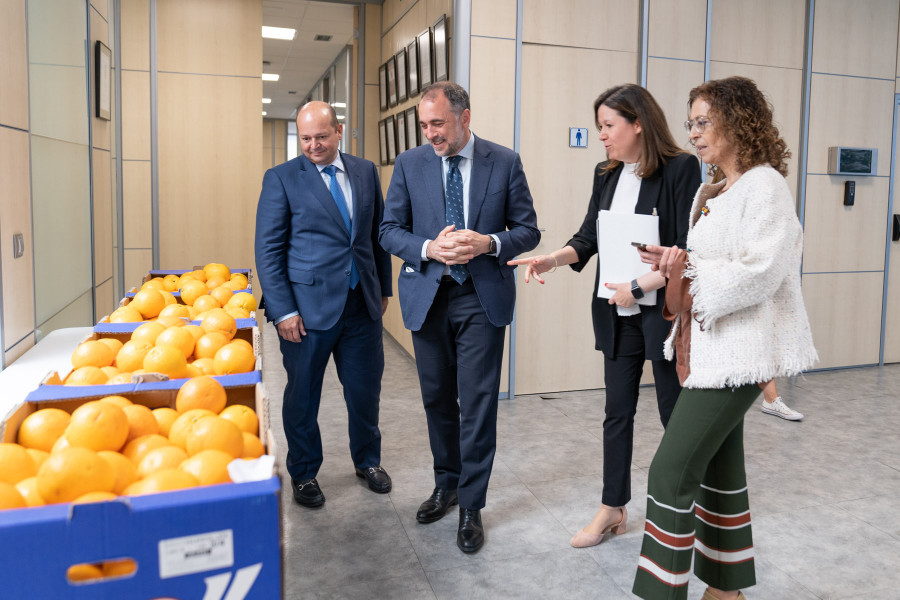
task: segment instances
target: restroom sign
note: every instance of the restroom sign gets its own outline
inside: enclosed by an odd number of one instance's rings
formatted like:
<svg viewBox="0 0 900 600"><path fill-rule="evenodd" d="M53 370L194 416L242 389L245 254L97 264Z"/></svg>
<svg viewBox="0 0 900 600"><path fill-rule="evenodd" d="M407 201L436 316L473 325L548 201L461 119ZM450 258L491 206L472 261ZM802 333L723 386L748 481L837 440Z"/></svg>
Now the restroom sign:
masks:
<svg viewBox="0 0 900 600"><path fill-rule="evenodd" d="M579 147L586 148L588 145L588 129L584 128L570 127L569 147Z"/></svg>

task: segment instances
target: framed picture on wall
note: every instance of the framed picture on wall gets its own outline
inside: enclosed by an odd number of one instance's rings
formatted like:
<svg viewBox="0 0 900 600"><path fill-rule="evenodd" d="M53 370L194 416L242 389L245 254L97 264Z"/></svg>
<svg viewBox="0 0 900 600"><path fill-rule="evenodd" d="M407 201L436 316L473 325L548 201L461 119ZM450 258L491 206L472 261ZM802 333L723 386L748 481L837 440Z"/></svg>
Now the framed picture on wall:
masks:
<svg viewBox="0 0 900 600"><path fill-rule="evenodd" d="M111 49L99 40L95 44L95 85L96 117L105 120L110 120L111 116Z"/></svg>
<svg viewBox="0 0 900 600"><path fill-rule="evenodd" d="M387 74L388 103L391 108L398 103L397 75L396 68L396 61L394 57L392 57L386 62Z"/></svg>
<svg viewBox="0 0 900 600"><path fill-rule="evenodd" d="M433 26L434 70L434 81L443 81L449 79L449 61L447 35L447 24L446 13L437 20Z"/></svg>
<svg viewBox="0 0 900 600"><path fill-rule="evenodd" d="M432 58L431 31L429 27L417 36L417 42L419 55L418 59L419 65L419 80L420 90L433 83Z"/></svg>
<svg viewBox="0 0 900 600"><path fill-rule="evenodd" d="M407 144L407 127L406 112L402 111L396 114L397 138L397 149L398 155L402 153L408 149Z"/></svg>
<svg viewBox="0 0 900 600"><path fill-rule="evenodd" d="M379 68L379 87L380 107L382 111L388 110L387 81L387 76L386 65L381 65Z"/></svg>
<svg viewBox="0 0 900 600"><path fill-rule="evenodd" d="M419 81L418 74L419 66L417 41L413 40L407 47L408 79L408 94L410 98L419 93Z"/></svg>
<svg viewBox="0 0 900 600"><path fill-rule="evenodd" d="M407 56L406 49L403 48L395 54L396 75L397 87L398 91L397 95L398 99L398 103L404 101L408 98L407 87L408 79L407 68Z"/></svg>
<svg viewBox="0 0 900 600"><path fill-rule="evenodd" d="M417 113L417 107L413 106L405 111L407 126L407 149L413 148L421 144L421 128L419 127Z"/></svg>
<svg viewBox="0 0 900 600"><path fill-rule="evenodd" d="M389 164L388 159L388 149L386 129L386 120L379 121L380 160L380 164L385 165Z"/></svg>
<svg viewBox="0 0 900 600"><path fill-rule="evenodd" d="M392 115L385 119L386 126L387 150L388 164L394 164L397 155L396 148L396 133L394 116Z"/></svg>

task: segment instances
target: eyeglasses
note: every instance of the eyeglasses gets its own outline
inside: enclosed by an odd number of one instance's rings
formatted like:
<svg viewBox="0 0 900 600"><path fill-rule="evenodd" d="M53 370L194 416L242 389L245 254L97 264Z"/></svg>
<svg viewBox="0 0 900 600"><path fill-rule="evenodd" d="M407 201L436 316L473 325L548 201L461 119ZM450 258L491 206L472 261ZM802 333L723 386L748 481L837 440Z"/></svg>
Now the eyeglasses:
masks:
<svg viewBox="0 0 900 600"><path fill-rule="evenodd" d="M696 129L698 133L703 134L705 131L712 123L708 118L702 117L698 117L697 119L685 121L683 125L684 125L686 131L690 134L692 129Z"/></svg>

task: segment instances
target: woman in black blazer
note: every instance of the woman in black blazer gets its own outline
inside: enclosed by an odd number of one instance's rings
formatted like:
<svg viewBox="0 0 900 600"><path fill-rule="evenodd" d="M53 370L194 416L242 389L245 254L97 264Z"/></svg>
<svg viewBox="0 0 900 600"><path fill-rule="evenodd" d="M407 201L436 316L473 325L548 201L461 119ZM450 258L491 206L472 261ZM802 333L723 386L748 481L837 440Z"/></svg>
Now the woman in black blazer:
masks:
<svg viewBox="0 0 900 600"><path fill-rule="evenodd" d="M533 277L543 284L541 274L566 264L579 273L597 251L597 217L600 210L659 215L660 245L685 247L691 203L701 181L701 170L697 159L680 148L672 137L662 110L647 90L633 83L610 88L598 97L594 105L599 138L606 148L608 159L595 167L593 191L585 218L579 230L564 247L550 254L518 259L509 263L526 266L525 283ZM603 352L606 395L604 434L602 505L591 523L572 538L572 546L585 547L599 544L608 531L619 535L625 531L627 512L625 506L631 498L630 473L633 442L633 424L644 361L651 359L661 422L666 425L681 390L675 370L675 362L663 359L663 344L671 325L661 316L665 300L665 279L657 272L650 272L630 282L607 282L603 284L616 292L610 300L597 297L599 267L592 300L592 312L596 349ZM635 301L651 290L657 290L655 306L637 306Z"/></svg>

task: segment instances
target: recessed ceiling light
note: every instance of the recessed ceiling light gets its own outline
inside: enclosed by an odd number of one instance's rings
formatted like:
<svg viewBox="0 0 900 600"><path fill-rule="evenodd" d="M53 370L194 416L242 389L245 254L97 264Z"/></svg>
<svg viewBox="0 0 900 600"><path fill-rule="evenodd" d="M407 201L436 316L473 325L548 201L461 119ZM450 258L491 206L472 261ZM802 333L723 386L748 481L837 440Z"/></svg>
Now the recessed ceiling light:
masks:
<svg viewBox="0 0 900 600"><path fill-rule="evenodd" d="M262 111L262 116L266 116L267 114L267 112L266 111Z"/></svg>
<svg viewBox="0 0 900 600"><path fill-rule="evenodd" d="M346 103L340 102L333 102L332 105L333 107L338 108L346 108Z"/></svg>
<svg viewBox="0 0 900 600"><path fill-rule="evenodd" d="M296 29L289 28L262 26L262 37L272 39L293 40L296 34Z"/></svg>
<svg viewBox="0 0 900 600"><path fill-rule="evenodd" d="M272 102L273 101L269 98L262 98L262 103L264 104L268 104Z"/></svg>
<svg viewBox="0 0 900 600"><path fill-rule="evenodd" d="M279 81L280 75L278 74L263 73L262 76L262 80L265 81L271 81L275 82Z"/></svg>

